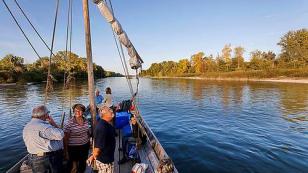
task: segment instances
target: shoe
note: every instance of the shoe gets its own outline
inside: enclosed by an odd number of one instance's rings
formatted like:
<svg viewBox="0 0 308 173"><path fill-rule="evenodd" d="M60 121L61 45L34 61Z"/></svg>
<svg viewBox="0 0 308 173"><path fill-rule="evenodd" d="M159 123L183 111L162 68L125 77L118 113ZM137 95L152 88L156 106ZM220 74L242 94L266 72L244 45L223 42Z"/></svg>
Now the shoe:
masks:
<svg viewBox="0 0 308 173"><path fill-rule="evenodd" d="M126 163L128 160L126 157L123 157L122 159L118 161L119 166L121 164L122 164Z"/></svg>

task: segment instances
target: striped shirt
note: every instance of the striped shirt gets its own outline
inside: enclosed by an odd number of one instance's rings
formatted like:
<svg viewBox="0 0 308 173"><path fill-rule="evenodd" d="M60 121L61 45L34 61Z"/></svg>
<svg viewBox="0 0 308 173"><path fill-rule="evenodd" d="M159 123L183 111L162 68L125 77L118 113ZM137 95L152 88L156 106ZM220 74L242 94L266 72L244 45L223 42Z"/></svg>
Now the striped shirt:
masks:
<svg viewBox="0 0 308 173"><path fill-rule="evenodd" d="M68 121L64 126L64 132L69 134L69 138L68 143L69 146L76 146L83 145L89 142L89 137L90 139L89 132L89 128L87 120L85 118L82 125L78 124L74 116L72 118L68 120Z"/></svg>
<svg viewBox="0 0 308 173"><path fill-rule="evenodd" d="M27 148L27 151L31 154L36 154L54 151L56 151L60 149L63 149L63 140L64 134L62 130L51 125L47 122L40 119L34 118L32 118L30 122L24 127L23 132L23 139Z"/></svg>

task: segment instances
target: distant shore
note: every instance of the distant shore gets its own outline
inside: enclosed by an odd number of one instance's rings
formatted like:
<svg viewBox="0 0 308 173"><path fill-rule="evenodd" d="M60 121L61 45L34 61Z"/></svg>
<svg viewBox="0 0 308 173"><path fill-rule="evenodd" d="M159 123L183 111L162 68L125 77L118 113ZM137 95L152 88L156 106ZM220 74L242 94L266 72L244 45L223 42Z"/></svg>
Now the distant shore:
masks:
<svg viewBox="0 0 308 173"><path fill-rule="evenodd" d="M149 78L158 79L187 79L200 80L204 80L221 81L250 81L267 82L273 82L290 83L297 83L308 84L308 78L287 78L283 77L279 78L225 78L217 77L219 78L201 77L151 77Z"/></svg>

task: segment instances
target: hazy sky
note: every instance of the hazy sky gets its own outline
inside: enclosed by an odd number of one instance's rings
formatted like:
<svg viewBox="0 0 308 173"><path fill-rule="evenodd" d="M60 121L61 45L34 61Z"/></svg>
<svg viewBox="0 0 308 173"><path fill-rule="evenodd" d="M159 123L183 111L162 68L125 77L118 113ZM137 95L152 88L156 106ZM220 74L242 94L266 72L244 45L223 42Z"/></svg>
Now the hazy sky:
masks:
<svg viewBox="0 0 308 173"><path fill-rule="evenodd" d="M308 0L184 0L112 0L116 17L119 21L145 62L144 69L148 68L151 63L166 60L172 60L177 61L183 58L188 58L193 54L201 50L207 55L211 54L216 55L226 43L231 43L232 47L242 46L246 49L245 58L248 59L249 53L256 49L266 51L271 50L275 52L280 52L280 48L277 44L282 36L289 31L308 27ZM100 14L98 8L89 0L91 22L93 61L108 70L123 72L114 42L110 26ZM0 57L10 53L24 57L27 64L38 59L15 24L2 2L0 8ZM56 0L18 0L18 1L49 45L51 40ZM73 34L72 51L85 57L84 31L81 0L73 0ZM56 51L65 49L66 20L68 0L61 0L60 5L60 10L56 34L55 49ZM40 56L49 56L48 51L40 41L16 7L13 0L6 0L39 52Z"/></svg>

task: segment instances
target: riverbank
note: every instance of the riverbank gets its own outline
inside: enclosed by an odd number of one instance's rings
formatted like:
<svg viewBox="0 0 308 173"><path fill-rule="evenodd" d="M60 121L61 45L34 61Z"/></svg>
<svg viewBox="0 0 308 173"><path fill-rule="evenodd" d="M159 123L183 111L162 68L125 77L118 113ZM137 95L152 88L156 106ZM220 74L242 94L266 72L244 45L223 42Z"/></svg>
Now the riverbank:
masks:
<svg viewBox="0 0 308 173"><path fill-rule="evenodd" d="M272 82L289 83L295 83L308 84L308 78L287 78L283 77L279 78L224 78L220 77L216 78L210 77L151 77L149 78L156 79L187 79L200 80L204 80L221 81L249 81L266 82Z"/></svg>

